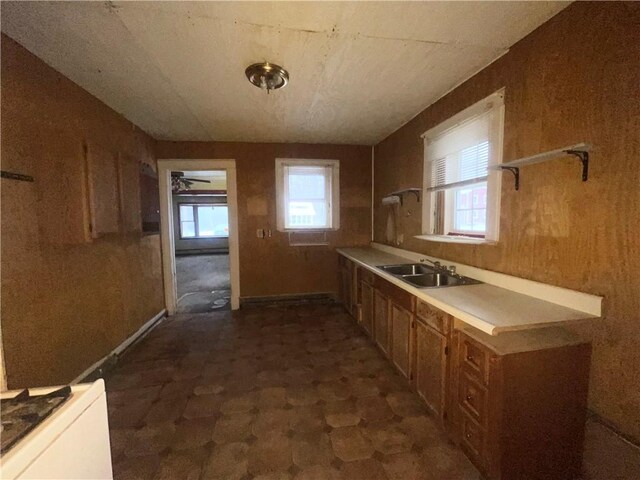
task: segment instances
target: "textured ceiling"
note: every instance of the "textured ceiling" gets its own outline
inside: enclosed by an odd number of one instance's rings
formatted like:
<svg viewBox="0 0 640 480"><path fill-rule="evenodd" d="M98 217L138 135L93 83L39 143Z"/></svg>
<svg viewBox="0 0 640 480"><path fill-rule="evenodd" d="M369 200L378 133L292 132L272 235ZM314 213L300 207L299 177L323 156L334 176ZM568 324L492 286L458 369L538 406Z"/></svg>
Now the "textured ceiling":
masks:
<svg viewBox="0 0 640 480"><path fill-rule="evenodd" d="M2 31L156 138L174 140L198 140L374 144L390 134L438 98L504 53L509 47L566 6L567 2L110 2L2 2ZM283 65L290 73L290 85L269 95L249 83L243 73L247 65L264 60Z"/></svg>

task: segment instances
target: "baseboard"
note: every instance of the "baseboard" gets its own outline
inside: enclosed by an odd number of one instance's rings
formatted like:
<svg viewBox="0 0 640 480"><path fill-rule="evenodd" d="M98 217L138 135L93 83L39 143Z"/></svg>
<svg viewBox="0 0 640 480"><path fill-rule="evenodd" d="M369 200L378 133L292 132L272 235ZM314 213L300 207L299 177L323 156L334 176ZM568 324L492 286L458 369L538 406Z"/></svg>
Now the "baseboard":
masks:
<svg viewBox="0 0 640 480"><path fill-rule="evenodd" d="M155 327L159 324L162 319L166 316L167 311L164 309L148 321L135 332L108 354L96 362L71 381L70 385L78 384L90 379L101 377L104 372L106 366L112 366L117 362L117 358L128 348L139 341Z"/></svg>
<svg viewBox="0 0 640 480"><path fill-rule="evenodd" d="M294 294L276 295L262 296L240 297L240 307L245 306L265 304L274 304L298 302L336 301L336 296L335 292L320 292L318 293L310 293Z"/></svg>
<svg viewBox="0 0 640 480"><path fill-rule="evenodd" d="M622 440L628 444L640 450L640 439L634 437L623 432L614 424L595 412L589 409L588 414L589 419L602 425Z"/></svg>

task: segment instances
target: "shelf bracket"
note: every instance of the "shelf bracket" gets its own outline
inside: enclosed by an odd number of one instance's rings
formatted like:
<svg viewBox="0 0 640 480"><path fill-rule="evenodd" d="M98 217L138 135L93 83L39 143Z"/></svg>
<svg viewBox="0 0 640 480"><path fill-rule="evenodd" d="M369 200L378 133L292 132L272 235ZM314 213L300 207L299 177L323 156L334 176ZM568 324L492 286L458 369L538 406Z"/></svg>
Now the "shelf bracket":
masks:
<svg viewBox="0 0 640 480"><path fill-rule="evenodd" d="M581 161L582 165L582 181L584 182L588 180L589 153L587 151L579 150L566 150L566 153L570 155L575 155Z"/></svg>
<svg viewBox="0 0 640 480"><path fill-rule="evenodd" d="M514 176L515 186L515 190L518 191L520 182L519 167L500 166L501 169L504 170L510 171Z"/></svg>

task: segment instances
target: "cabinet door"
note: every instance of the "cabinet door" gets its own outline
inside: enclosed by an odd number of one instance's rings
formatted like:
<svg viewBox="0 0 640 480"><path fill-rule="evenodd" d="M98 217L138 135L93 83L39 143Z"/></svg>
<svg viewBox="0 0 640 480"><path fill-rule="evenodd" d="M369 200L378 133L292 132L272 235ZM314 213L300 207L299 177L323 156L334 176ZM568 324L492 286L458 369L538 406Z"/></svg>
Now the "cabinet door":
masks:
<svg viewBox="0 0 640 480"><path fill-rule="evenodd" d="M365 282L361 282L361 319L363 328L371 335L373 331L373 311L374 291L372 286Z"/></svg>
<svg viewBox="0 0 640 480"><path fill-rule="evenodd" d="M416 324L416 361L415 368L416 390L436 416L443 418L445 399L446 371L446 337L432 328L419 321Z"/></svg>
<svg viewBox="0 0 640 480"><path fill-rule="evenodd" d="M392 349L392 359L394 363L405 377L409 378L410 374L411 344L411 335L412 313L401 307L391 302Z"/></svg>
<svg viewBox="0 0 640 480"><path fill-rule="evenodd" d="M140 189L140 168L137 160L120 153L118 160L118 171L121 224L123 232L140 232L142 227L141 218Z"/></svg>
<svg viewBox="0 0 640 480"><path fill-rule="evenodd" d="M389 323L388 298L377 290L375 290L374 297L374 337L377 344L386 355L389 356Z"/></svg>
<svg viewBox="0 0 640 480"><path fill-rule="evenodd" d="M346 266L340 267L340 299L343 305L348 312L351 313L351 275L349 270Z"/></svg>
<svg viewBox="0 0 640 480"><path fill-rule="evenodd" d="M111 152L97 145L89 145L87 149L87 156L89 187L89 201L91 216L91 234L95 238L108 233L115 233L119 231L119 222L120 218L118 191L118 175L116 157Z"/></svg>

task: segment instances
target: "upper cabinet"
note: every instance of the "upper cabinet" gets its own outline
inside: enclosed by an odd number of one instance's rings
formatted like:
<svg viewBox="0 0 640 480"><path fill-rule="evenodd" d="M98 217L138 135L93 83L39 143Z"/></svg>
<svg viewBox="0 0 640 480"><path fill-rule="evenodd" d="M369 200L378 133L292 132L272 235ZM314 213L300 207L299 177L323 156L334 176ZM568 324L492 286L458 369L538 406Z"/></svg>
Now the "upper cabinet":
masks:
<svg viewBox="0 0 640 480"><path fill-rule="evenodd" d="M104 148L95 144L86 145L86 154L88 174L88 186L90 215L90 229L93 239L108 233L117 233L119 229L119 207L120 201L118 191L118 168L116 155Z"/></svg>
<svg viewBox="0 0 640 480"><path fill-rule="evenodd" d="M135 159L121 153L118 157L118 183L120 215L121 230L124 232L140 232L142 227L141 214L140 170L139 162Z"/></svg>

